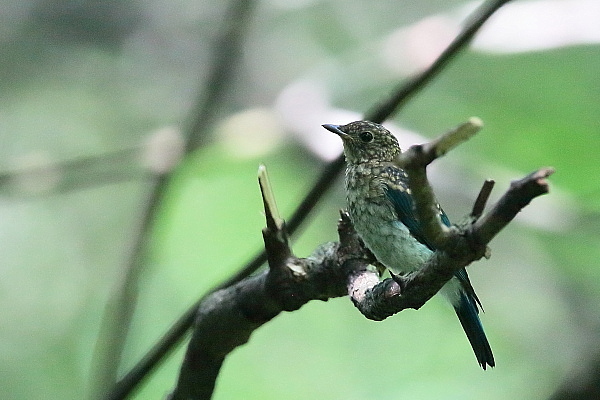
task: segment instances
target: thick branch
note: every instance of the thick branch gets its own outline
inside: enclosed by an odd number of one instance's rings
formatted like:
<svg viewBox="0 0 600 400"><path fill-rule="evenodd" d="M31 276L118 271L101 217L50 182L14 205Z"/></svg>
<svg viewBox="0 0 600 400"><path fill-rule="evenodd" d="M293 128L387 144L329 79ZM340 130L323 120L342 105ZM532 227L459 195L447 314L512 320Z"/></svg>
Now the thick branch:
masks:
<svg viewBox="0 0 600 400"><path fill-rule="evenodd" d="M346 217L339 224L341 243L327 243L321 246L308 258L296 258L288 247L287 236L285 230L266 228L262 231L269 261L269 269L256 276L250 277L229 287L213 293L203 302L198 311L193 334L184 359L177 385L170 399L210 399L214 387L214 383L225 357L235 348L247 342L252 332L283 311L293 311L312 300L323 300L347 295L347 277L368 269L373 260L365 254L358 238Z"/></svg>
<svg viewBox="0 0 600 400"><path fill-rule="evenodd" d="M327 243L319 247L310 257L303 259L295 257L289 245L288 234L283 223L276 223L274 200L265 168L260 167L260 180L267 225L263 234L269 269L260 274L213 293L199 308L194 331L181 370L178 383L170 399L209 399L212 395L216 378L226 356L235 348L247 342L252 332L283 311L293 311L312 300L323 300L348 294L355 305L368 319L381 320L407 308L418 309L441 289L458 271L486 254L487 244L503 227L497 220L510 221L518 211L537 196L547 192L546 178L552 169L543 169L514 182L491 212L479 221L449 230L443 247L436 251L422 268L410 274L379 282L379 276L373 265L377 262L366 249L353 229L347 214L343 213L338 228L341 243ZM425 173L425 167L431 160L430 152L441 155L436 146L447 138L420 147L430 150L409 152L404 165L412 165L407 174ZM421 195L415 198L416 208L433 208L434 196ZM476 203L478 209L487 197L485 186ZM411 187L414 194L423 188ZM425 175L425 186L431 191ZM439 219L427 223L440 224Z"/></svg>
<svg viewBox="0 0 600 400"><path fill-rule="evenodd" d="M365 248L352 227L347 214L343 213L338 228L340 242L321 245L309 258L296 258L289 247L284 225L280 228L274 224L264 229L263 234L269 262L269 270L211 294L200 306L196 319L194 332L185 356L178 382L170 399L210 399L216 378L225 357L235 348L247 342L251 333L283 311L293 311L312 300L324 300L349 294L355 305L366 317L376 320L384 319L406 308L419 308L439 291L442 286L460 269L483 256L486 242L474 247L468 235L479 235L482 231L488 232L487 221L470 231L464 230L452 237L454 249L451 253L443 251L437 251L421 269L400 279L400 285L390 278L379 283L379 275L372 265L376 261ZM529 200L545 192L533 188L546 183L540 182L539 174L534 173L513 184L503 198L520 200L522 205L527 197ZM490 214L505 213L502 199L492 210ZM495 221L494 217L487 217L488 221ZM514 210L521 209L515 205ZM266 220L273 218L267 215Z"/></svg>
<svg viewBox="0 0 600 400"><path fill-rule="evenodd" d="M317 248L310 257L302 259L295 257L289 245L288 235L283 222L278 222L274 196L269 183L266 167L261 165L259 169L259 181L267 226L262 230L269 269L256 276L245 279L231 286L212 293L199 307L194 331L182 365L178 382L170 399L210 399L214 387L214 383L225 356L235 348L247 342L253 331L283 311L295 311L310 300L326 300L330 298L344 296L347 292L347 276L353 276L370 268L368 263L376 261L369 255L365 255L362 245L350 222L348 215L344 213L338 227L340 243L327 243Z"/></svg>

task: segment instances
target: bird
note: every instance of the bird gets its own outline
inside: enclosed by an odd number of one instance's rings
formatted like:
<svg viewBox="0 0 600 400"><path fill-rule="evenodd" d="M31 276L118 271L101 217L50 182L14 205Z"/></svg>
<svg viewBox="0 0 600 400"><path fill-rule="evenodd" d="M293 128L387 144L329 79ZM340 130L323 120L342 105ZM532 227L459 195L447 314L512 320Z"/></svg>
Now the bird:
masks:
<svg viewBox="0 0 600 400"><path fill-rule="evenodd" d="M338 135L343 142L346 163L345 184L348 213L356 231L366 246L373 254L379 262L394 274L399 274L417 270L422 267L436 249L426 237L416 215L414 204L406 172L392 163L395 157L401 154L401 149L395 136L382 125L368 121L356 121L343 125L323 124L324 128ZM495 363L493 354L479 317L480 302L470 282L466 271L463 267L440 289L440 294L451 303L471 345L480 366L485 370L487 366L494 367ZM447 226L451 226L451 222L438 203L437 205L441 221Z"/></svg>

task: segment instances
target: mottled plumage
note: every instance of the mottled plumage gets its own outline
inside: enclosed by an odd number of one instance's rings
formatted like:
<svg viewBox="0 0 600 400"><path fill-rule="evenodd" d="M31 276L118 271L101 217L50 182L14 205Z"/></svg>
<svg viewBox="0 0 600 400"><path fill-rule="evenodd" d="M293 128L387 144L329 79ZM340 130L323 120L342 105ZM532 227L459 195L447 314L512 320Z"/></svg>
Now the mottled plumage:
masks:
<svg viewBox="0 0 600 400"><path fill-rule="evenodd" d="M395 166L391 162L401 151L396 139L384 126L366 121L356 121L343 126L333 125L323 125L326 129L337 134L342 138L347 165L345 182L349 214L357 232L379 261L396 274L416 270L424 264L435 250L425 237L414 210L414 206L405 171ZM471 285L466 270L462 268L440 291L452 304L482 368L495 365L493 355L478 315L478 305L481 305ZM450 222L442 209L438 207L442 222L450 227Z"/></svg>

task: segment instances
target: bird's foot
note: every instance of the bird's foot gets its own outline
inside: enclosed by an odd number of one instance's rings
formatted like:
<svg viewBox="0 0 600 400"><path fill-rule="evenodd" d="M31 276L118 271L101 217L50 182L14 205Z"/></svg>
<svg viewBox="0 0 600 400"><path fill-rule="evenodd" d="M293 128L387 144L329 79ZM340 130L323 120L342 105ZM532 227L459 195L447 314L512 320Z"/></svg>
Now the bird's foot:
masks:
<svg viewBox="0 0 600 400"><path fill-rule="evenodd" d="M397 283L401 290L402 290L405 288L406 282L404 275L400 274L396 274L394 273L390 270L388 270L392 279Z"/></svg>

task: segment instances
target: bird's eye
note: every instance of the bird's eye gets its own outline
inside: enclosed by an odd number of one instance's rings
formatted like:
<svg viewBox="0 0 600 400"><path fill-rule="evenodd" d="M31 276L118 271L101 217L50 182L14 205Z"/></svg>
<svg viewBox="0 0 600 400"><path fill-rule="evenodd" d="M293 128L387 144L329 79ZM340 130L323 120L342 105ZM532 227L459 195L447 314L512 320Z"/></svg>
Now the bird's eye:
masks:
<svg viewBox="0 0 600 400"><path fill-rule="evenodd" d="M373 139L373 134L369 131L364 131L359 134L359 138L362 139L360 140L366 143L371 142Z"/></svg>

